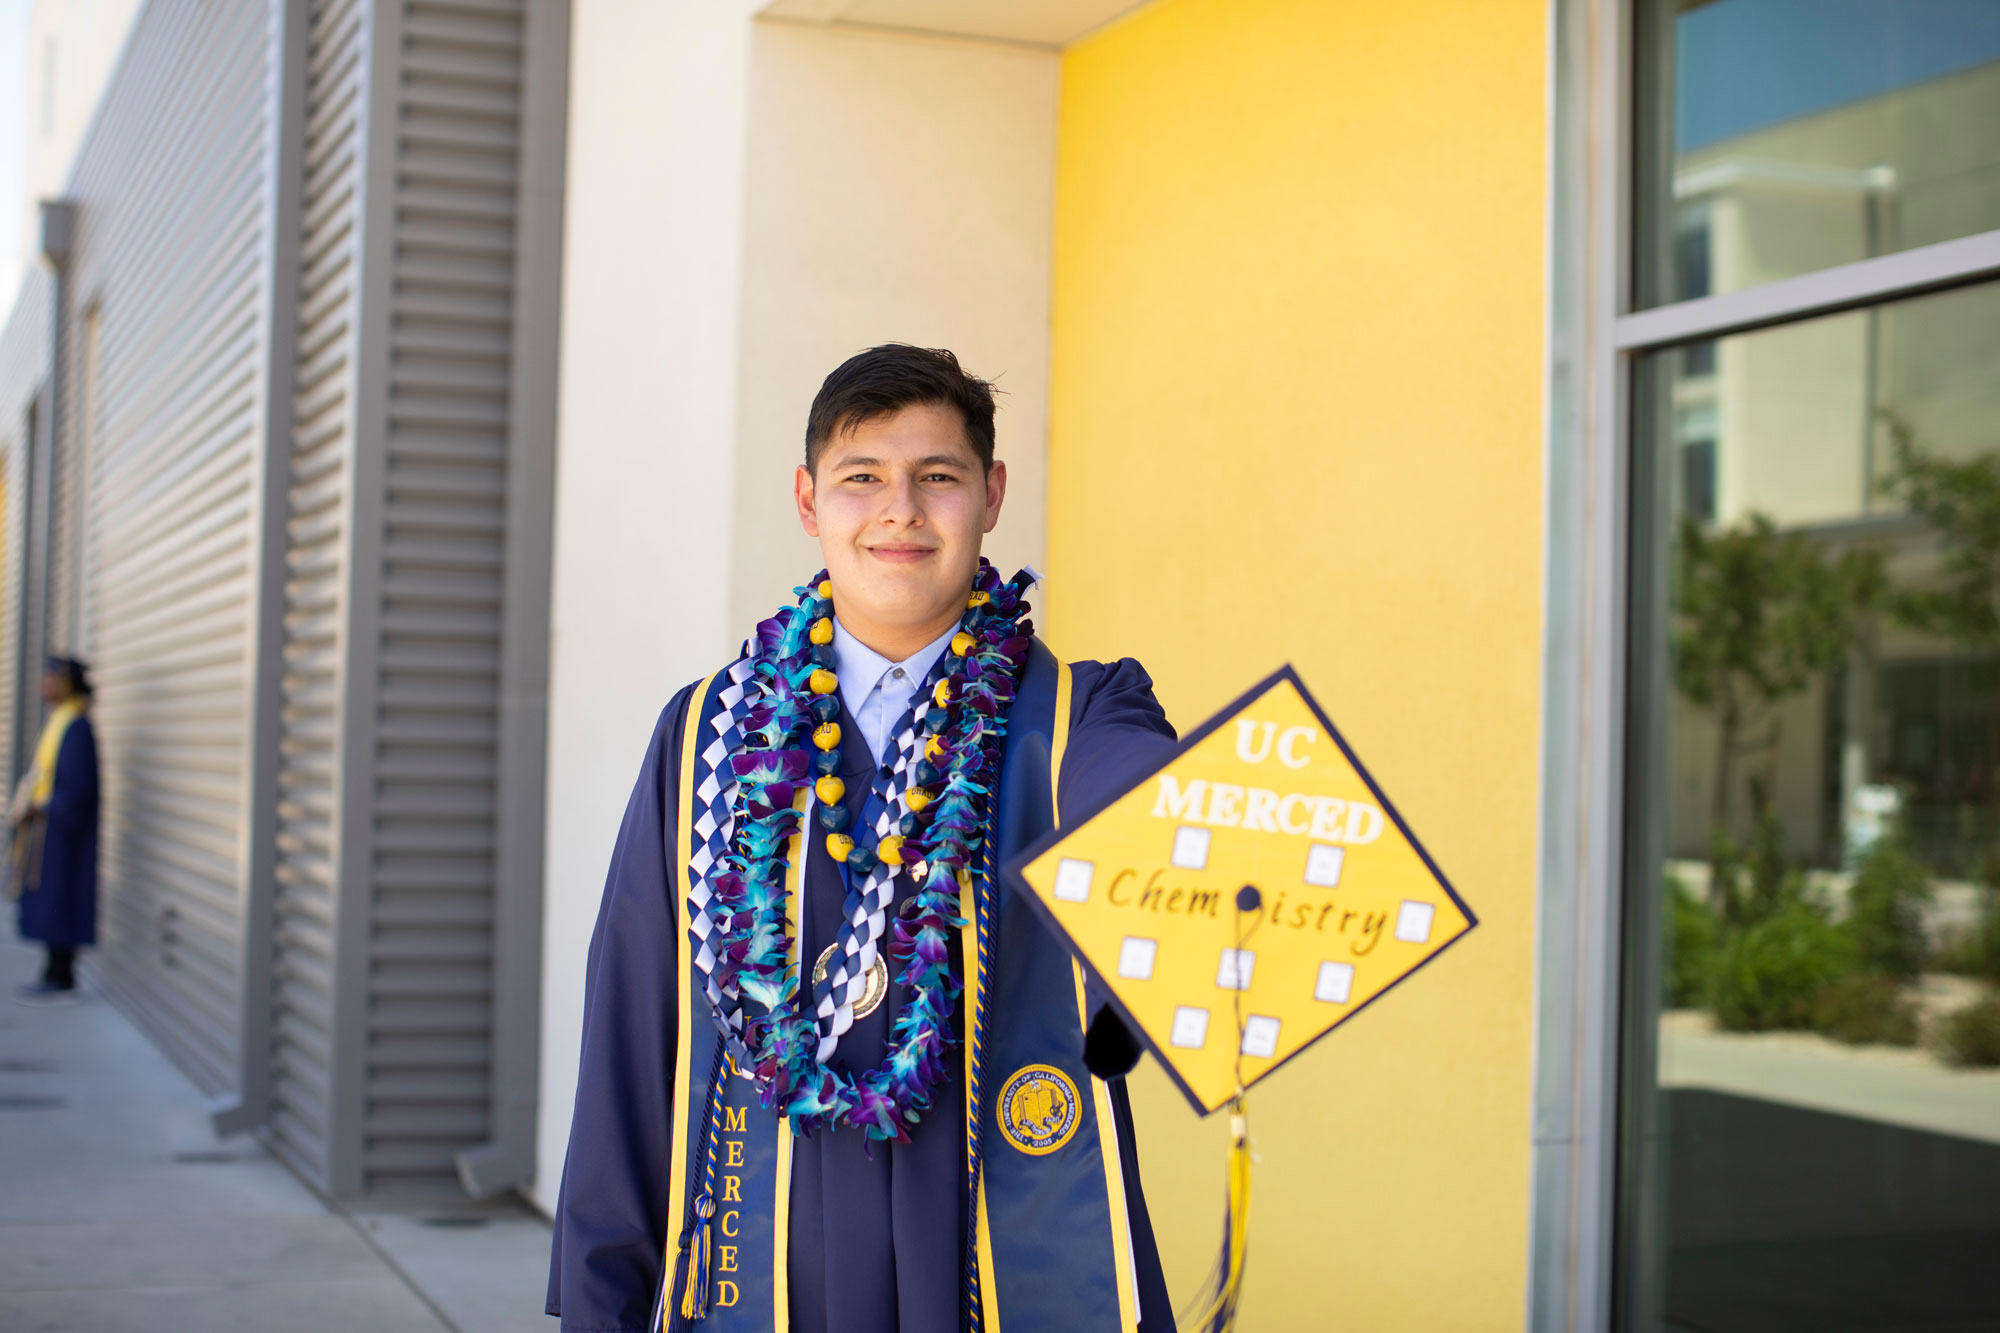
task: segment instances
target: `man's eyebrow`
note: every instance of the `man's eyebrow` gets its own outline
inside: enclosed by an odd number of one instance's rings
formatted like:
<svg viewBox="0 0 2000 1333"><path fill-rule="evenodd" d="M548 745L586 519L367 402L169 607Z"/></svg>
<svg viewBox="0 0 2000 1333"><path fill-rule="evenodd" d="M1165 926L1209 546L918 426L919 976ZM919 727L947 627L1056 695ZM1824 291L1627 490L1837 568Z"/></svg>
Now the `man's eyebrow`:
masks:
<svg viewBox="0 0 2000 1333"><path fill-rule="evenodd" d="M956 455L932 454L916 460L914 467L921 468L944 466L965 469L971 466L968 461ZM880 468L886 466L883 460L871 457L852 455L843 455L832 461L828 466L834 469L861 467Z"/></svg>

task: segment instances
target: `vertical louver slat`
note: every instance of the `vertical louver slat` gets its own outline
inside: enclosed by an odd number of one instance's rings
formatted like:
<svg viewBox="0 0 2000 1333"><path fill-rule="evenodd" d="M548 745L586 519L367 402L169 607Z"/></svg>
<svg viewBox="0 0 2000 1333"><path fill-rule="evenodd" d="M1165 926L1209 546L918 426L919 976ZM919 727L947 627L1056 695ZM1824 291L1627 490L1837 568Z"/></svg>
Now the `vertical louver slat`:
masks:
<svg viewBox="0 0 2000 1333"><path fill-rule="evenodd" d="M452 1179L454 1154L488 1135L491 1076L494 850L506 465L523 25L520 3L418 3L403 7L396 132L396 193L378 707L372 966L370 970L364 1165L370 1187Z"/></svg>
<svg viewBox="0 0 2000 1333"><path fill-rule="evenodd" d="M336 802L343 614L348 560L346 514L354 433L354 340L356 323L366 25L361 0L315 0L309 5L295 380L285 576L285 613L273 927L270 1129L273 1143L311 1179L326 1185L331 1162L335 914L337 909Z"/></svg>

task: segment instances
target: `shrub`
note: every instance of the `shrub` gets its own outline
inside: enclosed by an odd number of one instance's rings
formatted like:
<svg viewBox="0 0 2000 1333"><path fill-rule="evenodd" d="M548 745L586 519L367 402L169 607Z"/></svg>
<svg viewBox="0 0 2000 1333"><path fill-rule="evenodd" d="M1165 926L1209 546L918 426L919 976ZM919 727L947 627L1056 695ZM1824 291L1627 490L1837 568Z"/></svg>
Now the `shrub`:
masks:
<svg viewBox="0 0 2000 1333"><path fill-rule="evenodd" d="M1714 960L1718 922L1708 904L1679 878L1671 875L1665 878L1664 893L1669 951L1666 981L1666 1004L1673 1009L1699 1006L1707 1001Z"/></svg>
<svg viewBox="0 0 2000 1333"><path fill-rule="evenodd" d="M1940 951L1934 963L1938 970L2000 981L2000 895L1990 886L1982 891L1982 907L1979 917L1969 929L1956 934Z"/></svg>
<svg viewBox="0 0 2000 1333"><path fill-rule="evenodd" d="M1814 1002L1813 1028L1850 1045L1871 1043L1909 1046L1917 1043L1919 1031L1918 1009L1894 980L1886 976L1857 973L1823 986Z"/></svg>
<svg viewBox="0 0 2000 1333"><path fill-rule="evenodd" d="M1994 982L2000 982L2000 892L1989 886L1982 895L1984 900L1981 915L1972 933L1976 948L1976 974Z"/></svg>
<svg viewBox="0 0 2000 1333"><path fill-rule="evenodd" d="M1739 848L1727 834L1718 830L1711 833L1711 905L1731 926L1747 926L1766 919L1804 897L1805 878L1801 870L1789 862L1784 853L1782 827L1775 814L1767 809L1757 816L1748 848Z"/></svg>
<svg viewBox="0 0 2000 1333"><path fill-rule="evenodd" d="M1940 1026L1939 1043L1941 1054L1951 1064L1966 1067L2000 1066L2000 996L1989 995L1985 998L1948 1015Z"/></svg>
<svg viewBox="0 0 2000 1333"><path fill-rule="evenodd" d="M1986 941L1982 930L1976 926L1970 929L1950 932L1941 943L1933 962L1934 970L1944 973L1973 977L1983 976L1986 972Z"/></svg>
<svg viewBox="0 0 2000 1333"><path fill-rule="evenodd" d="M1724 937L1716 955L1712 996L1718 1027L1734 1031L1811 1028L1819 992L1855 970L1852 941L1804 901L1794 899L1760 921L1732 930Z"/></svg>
<svg viewBox="0 0 2000 1333"><path fill-rule="evenodd" d="M1931 898L1931 884L1924 868L1897 839L1879 841L1864 854L1848 895L1848 909L1841 925L1851 940L1861 968L1868 972L1903 981L1914 981L1923 970L1929 952L1923 924L1922 907Z"/></svg>

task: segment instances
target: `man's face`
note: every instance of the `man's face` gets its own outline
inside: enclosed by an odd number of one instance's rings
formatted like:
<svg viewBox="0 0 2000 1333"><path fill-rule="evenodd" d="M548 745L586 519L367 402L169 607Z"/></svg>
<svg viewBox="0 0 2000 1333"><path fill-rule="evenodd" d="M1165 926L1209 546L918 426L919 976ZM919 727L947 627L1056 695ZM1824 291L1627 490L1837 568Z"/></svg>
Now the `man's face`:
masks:
<svg viewBox="0 0 2000 1333"><path fill-rule="evenodd" d="M60 704L69 697L70 691L67 676L56 672L44 672L42 679L42 697L45 703L51 705Z"/></svg>
<svg viewBox="0 0 2000 1333"><path fill-rule="evenodd" d="M996 524L1006 487L1004 463L984 472L955 408L938 404L915 404L833 435L821 451L815 473L798 467L794 493L804 531L819 539L842 621L856 635L939 626L962 613L983 538Z"/></svg>

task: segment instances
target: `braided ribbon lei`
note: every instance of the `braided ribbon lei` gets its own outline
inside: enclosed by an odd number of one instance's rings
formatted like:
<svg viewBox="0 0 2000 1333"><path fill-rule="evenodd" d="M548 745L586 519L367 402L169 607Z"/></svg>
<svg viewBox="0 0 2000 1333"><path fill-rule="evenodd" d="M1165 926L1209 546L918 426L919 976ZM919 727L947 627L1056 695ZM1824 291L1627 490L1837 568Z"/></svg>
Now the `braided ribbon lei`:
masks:
<svg viewBox="0 0 2000 1333"><path fill-rule="evenodd" d="M958 914L961 875L986 873L981 858L1009 711L1027 659L1032 632L1023 595L1035 577L1025 570L1006 581L982 558L961 622L926 698L905 721L924 733L922 757L906 769L905 812L888 830L849 827L841 773L838 679L834 671L832 586L824 574L797 592L798 602L760 625L750 650L739 745L725 760L734 779L728 846L704 880L704 901L689 904L703 920L692 943L713 953L708 992L725 1034L739 1039L764 1105L788 1117L802 1135L820 1127L853 1126L876 1140L904 1142L950 1074L951 1024L963 983L949 960L950 932L966 924ZM880 888L879 866L889 866L908 891L895 915L891 948L905 995L884 1062L857 1078L825 1062L832 1049L812 1011L800 1003L798 969L792 964L786 881L790 840L801 832L795 797L809 782L814 786L827 853L846 865L851 883Z"/></svg>

